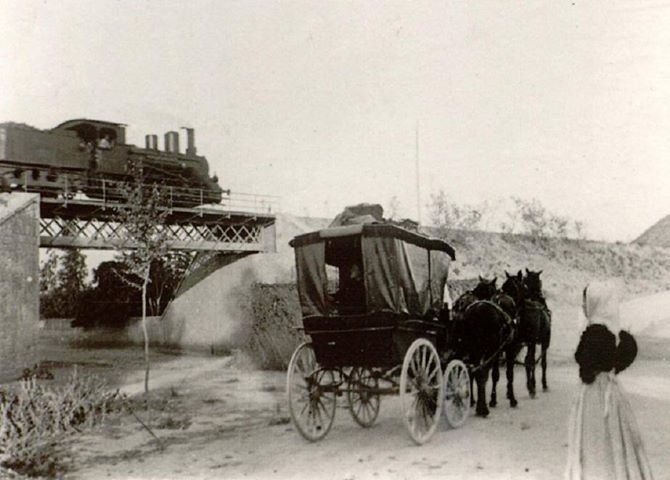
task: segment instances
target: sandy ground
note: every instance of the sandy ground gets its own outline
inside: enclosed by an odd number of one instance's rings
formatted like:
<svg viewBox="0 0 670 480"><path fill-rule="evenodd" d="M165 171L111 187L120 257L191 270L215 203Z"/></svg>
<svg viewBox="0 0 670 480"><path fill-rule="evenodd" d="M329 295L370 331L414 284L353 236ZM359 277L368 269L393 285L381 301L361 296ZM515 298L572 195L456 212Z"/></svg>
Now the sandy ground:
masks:
<svg viewBox="0 0 670 480"><path fill-rule="evenodd" d="M369 429L362 429L352 421L343 403L336 413L335 426L323 441L313 444L304 441L289 423L284 392L285 373L263 372L250 369L242 357L205 357L156 354L152 378L151 411L138 409L137 414L159 436L161 445L130 415L113 417L103 428L70 439L73 469L67 476L74 479L177 479L296 478L357 479L398 478L538 479L561 478L566 454L567 422L571 403L578 386L576 366L565 359L553 358L549 370L550 391L531 400L524 388L524 376L521 366L517 368L515 386L520 403L517 409L511 409L506 402L500 404L487 419L472 417L458 430L449 429L443 419L438 431L428 444L416 447L409 438L402 422L398 397L384 397L378 423ZM632 367L621 375L620 382L629 394L643 432L646 446L657 479L670 479L670 458L666 453L670 445L670 364L658 357L668 350L666 343L652 345ZM102 374L131 394L142 391L141 352L136 349L106 349L63 351L53 348L51 356L65 355L83 368Z"/></svg>
<svg viewBox="0 0 670 480"><path fill-rule="evenodd" d="M353 422L343 401L337 410L333 429L321 443L307 443L289 422L285 393L285 373L254 370L242 354L223 357L153 353L149 410L136 400L133 404L137 416L154 431L158 441L130 414L114 414L102 428L69 438L64 446L69 448L72 468L66 477L74 479L289 479L416 479L420 478L515 479L561 479L567 452L567 427L570 408L579 384L576 365L571 359L579 334L574 307L555 308L548 378L551 390L531 400L525 389L525 372L517 366L515 388L520 407L513 409L503 400L487 419L471 416L460 429L449 429L444 418L431 442L419 447L410 440L402 421L398 397L384 397L378 421L371 429L363 429ZM635 363L618 377L636 412L656 480L670 478L670 386L670 339L638 335L640 353ZM84 372L102 376L114 387L135 398L143 391L143 360L141 348L68 348L57 338L44 336L43 357L60 379L75 365ZM504 398L504 380L498 387L499 397Z"/></svg>

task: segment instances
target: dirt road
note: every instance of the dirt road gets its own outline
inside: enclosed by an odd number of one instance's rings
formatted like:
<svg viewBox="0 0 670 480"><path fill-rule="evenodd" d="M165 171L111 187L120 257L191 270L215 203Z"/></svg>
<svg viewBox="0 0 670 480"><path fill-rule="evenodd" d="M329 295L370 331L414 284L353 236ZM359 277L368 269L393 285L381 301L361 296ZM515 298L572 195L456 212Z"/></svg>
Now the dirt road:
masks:
<svg viewBox="0 0 670 480"><path fill-rule="evenodd" d="M164 387L154 395L159 414L139 412L162 440L163 450L138 423L126 418L100 431L77 438L73 445L75 469L69 477L80 479L102 478L125 479L246 478L403 479L434 478L461 479L552 479L561 477L566 455L567 421L572 400L578 385L575 365L567 362L550 365L550 391L531 401L523 387L524 375L521 368L517 369L516 389L520 404L514 411L504 401L485 419L471 417L459 430L449 430L443 420L438 431L428 444L418 447L410 441L400 417L400 406L397 398L383 398L379 421L370 429L362 429L353 422L345 408L338 408L333 429L323 441L313 444L304 441L287 421L284 393L284 374L255 371L241 367L230 359L217 359L181 357L161 363L154 374L154 388ZM670 479L670 458L665 454L670 448L670 365L664 361L642 359L621 375L620 382L629 393L657 479Z"/></svg>

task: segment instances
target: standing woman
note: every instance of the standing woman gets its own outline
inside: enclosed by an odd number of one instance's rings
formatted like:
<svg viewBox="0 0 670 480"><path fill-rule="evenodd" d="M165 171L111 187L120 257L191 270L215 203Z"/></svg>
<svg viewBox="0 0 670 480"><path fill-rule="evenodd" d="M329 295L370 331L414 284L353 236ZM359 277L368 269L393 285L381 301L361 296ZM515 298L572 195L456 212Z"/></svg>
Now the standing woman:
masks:
<svg viewBox="0 0 670 480"><path fill-rule="evenodd" d="M620 329L619 318L619 305L623 290L622 281L616 279L590 283L583 291L583 311L586 318L586 327L582 335L575 355L582 384L572 409L569 428L569 448L566 480L639 480L648 480L653 478L632 409L617 381L616 375L632 363L637 353L637 345L632 335Z"/></svg>

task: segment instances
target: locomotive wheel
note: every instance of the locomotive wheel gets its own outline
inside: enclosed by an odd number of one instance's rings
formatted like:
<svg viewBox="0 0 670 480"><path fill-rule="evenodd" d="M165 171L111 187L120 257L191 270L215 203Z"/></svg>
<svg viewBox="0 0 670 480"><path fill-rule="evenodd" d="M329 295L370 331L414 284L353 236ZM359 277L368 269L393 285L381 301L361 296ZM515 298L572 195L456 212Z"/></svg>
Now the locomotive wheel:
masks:
<svg viewBox="0 0 670 480"><path fill-rule="evenodd" d="M469 414L472 393L470 389L470 380L468 371L466 366L461 360L453 360L448 363L444 375L445 394L444 392L444 411L447 422L453 428L457 428L464 424Z"/></svg>
<svg viewBox="0 0 670 480"><path fill-rule="evenodd" d="M400 380L400 394L403 411L403 417L410 436L415 443L422 444L429 440L437 428L442 408L443 394L443 378L439 356L434 346L428 340L421 338L414 341L410 346L404 358Z"/></svg>
<svg viewBox="0 0 670 480"><path fill-rule="evenodd" d="M287 378L287 393L289 410L292 421L299 433L306 439L313 442L320 440L329 432L334 420L336 404L336 393L334 389L335 379L332 371L323 369L318 365L312 345L308 343L303 343L296 349L289 363Z"/></svg>
<svg viewBox="0 0 670 480"><path fill-rule="evenodd" d="M357 424L364 428L368 428L372 426L377 418L380 408L380 395L369 391L369 389L377 389L379 385L379 380L373 374L372 370L360 367L354 367L351 371L348 380L347 397L349 410L353 418Z"/></svg>

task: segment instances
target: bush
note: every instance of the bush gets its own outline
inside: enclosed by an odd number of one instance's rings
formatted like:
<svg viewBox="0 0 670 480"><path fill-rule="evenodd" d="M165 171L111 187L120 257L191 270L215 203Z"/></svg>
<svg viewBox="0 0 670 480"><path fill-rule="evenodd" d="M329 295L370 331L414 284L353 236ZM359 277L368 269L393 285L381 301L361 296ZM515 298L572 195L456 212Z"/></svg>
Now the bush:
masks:
<svg viewBox="0 0 670 480"><path fill-rule="evenodd" d="M431 195L431 202L429 206L430 213L430 218L433 224L437 228L439 237L450 237L460 230L475 230L479 228L483 217L488 207L484 204L477 206L459 204L451 200L442 189L435 195Z"/></svg>
<svg viewBox="0 0 670 480"><path fill-rule="evenodd" d="M141 293L131 285L135 280L122 263L115 261L102 262L94 272L94 287L88 289L82 293L80 303L72 326L89 328L94 327L100 327L123 328L127 323L128 319L141 313Z"/></svg>
<svg viewBox="0 0 670 480"><path fill-rule="evenodd" d="M101 262L94 271L93 286L82 291L79 298L79 305L75 313L74 327L94 328L98 327L121 328L127 326L129 318L142 315L141 289L136 287L142 283L141 279L131 273L126 265L118 261ZM160 316L174 296L192 258L190 254L182 252L169 252L162 257L153 261L150 270L150 282L147 288L147 310L149 315Z"/></svg>
<svg viewBox="0 0 670 480"><path fill-rule="evenodd" d="M104 383L94 377L83 377L78 375L76 368L65 386L59 387L50 387L39 384L35 377L20 382L17 392L0 391L0 465L23 475L53 477L67 469L67 463L59 440L70 433L80 431L80 427L91 427L104 421L106 414L115 409L119 409L121 404L118 392L110 392Z"/></svg>
<svg viewBox="0 0 670 480"><path fill-rule="evenodd" d="M534 240L544 239L548 237L567 238L571 236L578 239L584 239L586 235L586 230L583 222L558 215L546 209L538 199L526 200L517 197L511 197L512 201L514 205L512 211L508 212L509 222L504 222L501 226L502 233L512 233L518 230L521 233L527 234Z"/></svg>
<svg viewBox="0 0 670 480"><path fill-rule="evenodd" d="M248 349L259 363L261 367L266 369L285 370L296 347L305 340L305 335L294 327L302 326L300 306L298 300L297 288L295 284L254 284L248 295L243 297L241 308L244 313L244 320L252 326L248 342Z"/></svg>

